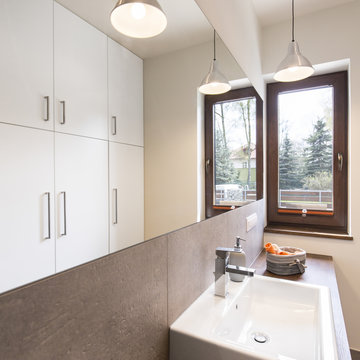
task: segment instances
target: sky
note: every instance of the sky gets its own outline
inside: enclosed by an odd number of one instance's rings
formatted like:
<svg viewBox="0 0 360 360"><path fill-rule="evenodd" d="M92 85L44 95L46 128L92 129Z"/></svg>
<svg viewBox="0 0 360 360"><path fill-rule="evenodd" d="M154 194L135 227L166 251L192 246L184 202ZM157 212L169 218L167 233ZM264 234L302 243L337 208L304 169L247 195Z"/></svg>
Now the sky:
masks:
<svg viewBox="0 0 360 360"><path fill-rule="evenodd" d="M295 143L300 143L312 133L313 126L319 118L325 118L328 126L332 133L333 125L332 105L333 101L333 87L324 87L322 88L312 89L310 90L291 92L279 94L278 100L279 132L279 143L280 145L287 129L289 138Z"/></svg>

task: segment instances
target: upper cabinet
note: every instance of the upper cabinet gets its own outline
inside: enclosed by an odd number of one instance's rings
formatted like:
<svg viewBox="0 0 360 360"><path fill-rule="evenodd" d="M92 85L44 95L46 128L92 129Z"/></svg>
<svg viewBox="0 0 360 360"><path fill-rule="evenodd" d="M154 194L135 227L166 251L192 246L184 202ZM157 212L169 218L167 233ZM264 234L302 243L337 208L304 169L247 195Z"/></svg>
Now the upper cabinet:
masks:
<svg viewBox="0 0 360 360"><path fill-rule="evenodd" d="M107 108L107 36L58 4L54 3L54 57L55 105L55 131L103 139L108 139Z"/></svg>
<svg viewBox="0 0 360 360"><path fill-rule="evenodd" d="M53 129L52 103L53 87L53 0L0 0L0 42L1 46L0 67L1 71L0 84L0 122L10 123L51 130Z"/></svg>
<svg viewBox="0 0 360 360"><path fill-rule="evenodd" d="M122 46L108 38L108 75L109 97L109 140L129 144L143 146L144 142L143 137L143 63L142 59L138 57Z"/></svg>

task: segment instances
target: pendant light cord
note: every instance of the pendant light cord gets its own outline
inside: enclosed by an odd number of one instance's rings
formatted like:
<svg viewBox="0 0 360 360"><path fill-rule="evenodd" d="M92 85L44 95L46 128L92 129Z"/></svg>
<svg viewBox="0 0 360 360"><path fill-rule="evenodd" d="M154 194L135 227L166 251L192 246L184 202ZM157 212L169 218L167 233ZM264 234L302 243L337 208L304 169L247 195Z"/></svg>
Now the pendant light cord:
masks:
<svg viewBox="0 0 360 360"><path fill-rule="evenodd" d="M216 32L214 28L214 41L213 39L214 47L213 45L214 49L214 56L213 60L216 61L216 43L215 42Z"/></svg>
<svg viewBox="0 0 360 360"><path fill-rule="evenodd" d="M292 0L292 42L294 42L294 0Z"/></svg>

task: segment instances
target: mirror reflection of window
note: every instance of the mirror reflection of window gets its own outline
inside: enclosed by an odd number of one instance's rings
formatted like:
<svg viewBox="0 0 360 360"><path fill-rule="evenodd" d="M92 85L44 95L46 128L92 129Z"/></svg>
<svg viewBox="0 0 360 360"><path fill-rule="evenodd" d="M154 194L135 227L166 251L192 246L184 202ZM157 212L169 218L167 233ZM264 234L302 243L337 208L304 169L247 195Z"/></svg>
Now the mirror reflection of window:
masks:
<svg viewBox="0 0 360 360"><path fill-rule="evenodd" d="M253 87L248 87L229 91L225 94L205 96L205 145L206 169L205 180L206 216L210 217L263 198L263 113L263 102Z"/></svg>
<svg viewBox="0 0 360 360"><path fill-rule="evenodd" d="M249 201L254 200L256 193L256 100L254 96L250 98L216 103L213 110L214 117L215 167L214 186L215 190L214 205L231 205L239 206Z"/></svg>

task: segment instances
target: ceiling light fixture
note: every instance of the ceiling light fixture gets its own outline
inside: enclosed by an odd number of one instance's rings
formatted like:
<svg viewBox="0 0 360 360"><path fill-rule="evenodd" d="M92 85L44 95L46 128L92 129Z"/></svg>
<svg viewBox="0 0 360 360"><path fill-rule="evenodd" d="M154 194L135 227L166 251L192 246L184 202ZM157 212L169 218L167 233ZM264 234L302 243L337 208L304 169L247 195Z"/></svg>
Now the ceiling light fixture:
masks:
<svg viewBox="0 0 360 360"><path fill-rule="evenodd" d="M294 39L294 0L292 0L292 40L288 47L288 51L287 55L278 67L276 72L274 76L274 79L281 82L290 82L299 80L304 79L310 76L314 73L314 69L311 64L309 60L301 54L298 43Z"/></svg>
<svg viewBox="0 0 360 360"><path fill-rule="evenodd" d="M199 91L204 94L210 95L221 94L230 91L231 87L228 81L222 73L217 69L216 58L216 52L215 41L216 33L214 29L214 40L213 44L214 52L214 57L211 63L209 72L203 80L199 88Z"/></svg>
<svg viewBox="0 0 360 360"><path fill-rule="evenodd" d="M155 36L163 32L167 25L167 19L157 0L118 0L110 16L112 26L121 33L130 37L139 38L147 38Z"/></svg>

